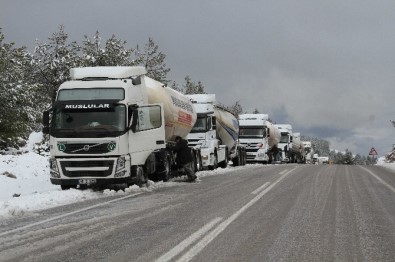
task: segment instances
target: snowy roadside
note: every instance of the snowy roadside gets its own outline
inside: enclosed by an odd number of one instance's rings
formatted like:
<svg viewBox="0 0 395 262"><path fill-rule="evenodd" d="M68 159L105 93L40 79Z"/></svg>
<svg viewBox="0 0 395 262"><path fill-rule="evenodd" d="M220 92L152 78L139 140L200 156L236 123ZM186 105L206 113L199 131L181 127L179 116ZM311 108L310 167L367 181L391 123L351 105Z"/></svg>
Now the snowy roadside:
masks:
<svg viewBox="0 0 395 262"><path fill-rule="evenodd" d="M86 200L116 195L123 195L137 192L152 191L159 188L165 187L178 186L183 184L184 178L175 178L166 183L149 181L149 187L145 187L141 188L135 185L124 190L126 191L118 190L118 191L107 189L103 191L95 191L90 189L84 190L73 189L62 191L59 186L52 185L49 178L49 172L48 157L41 156L31 151L32 146L31 141L24 150L29 152L21 155L0 155L0 220L14 216L22 216L27 213ZM214 171L202 171L197 173L197 177L201 177L222 174L244 167L229 167L224 169L219 168ZM34 134L29 140L37 140L41 139L39 134Z"/></svg>

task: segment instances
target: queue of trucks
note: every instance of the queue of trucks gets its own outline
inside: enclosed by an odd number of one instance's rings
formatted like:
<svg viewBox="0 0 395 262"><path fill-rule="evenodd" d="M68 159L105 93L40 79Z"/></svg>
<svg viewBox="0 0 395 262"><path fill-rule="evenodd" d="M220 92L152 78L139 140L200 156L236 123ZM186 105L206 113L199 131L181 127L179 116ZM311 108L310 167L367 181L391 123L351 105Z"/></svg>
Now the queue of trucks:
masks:
<svg viewBox="0 0 395 262"><path fill-rule="evenodd" d="M49 134L50 154L50 179L53 184L59 185L64 189L115 184L144 184L150 179L156 181L161 180L166 181L177 174L178 167L173 149L177 135L187 140L193 159L194 172L206 169L211 170L221 167L225 168L231 160L236 167L250 162L263 163L299 163L312 162L313 156L312 146L300 141L300 134L293 132L291 125L278 125L271 122L267 114L243 114L238 116L217 102L215 94L207 94L185 95L165 85L146 76L147 72L145 67L97 67L75 68L70 70L70 80L60 85L57 93L56 100L51 109L43 113L43 132Z"/></svg>

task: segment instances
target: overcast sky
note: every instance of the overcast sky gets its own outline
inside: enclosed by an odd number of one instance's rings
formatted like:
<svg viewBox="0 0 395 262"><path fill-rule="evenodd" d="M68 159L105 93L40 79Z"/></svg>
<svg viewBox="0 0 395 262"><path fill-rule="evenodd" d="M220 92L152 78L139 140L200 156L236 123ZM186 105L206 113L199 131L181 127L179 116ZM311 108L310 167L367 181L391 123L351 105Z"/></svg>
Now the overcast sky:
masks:
<svg viewBox="0 0 395 262"><path fill-rule="evenodd" d="M15 42L16 46L27 46L32 52L36 38L44 42L63 24L70 40L81 42L84 35L93 36L98 29L104 41L114 34L118 39L126 40L128 48L145 44L151 36L166 56L166 63L171 69L168 78L182 84L186 75L190 75L193 81L202 81L207 93L215 93L220 102L230 105L239 100L245 111L251 112L256 108L262 113L267 113L275 122L292 124L294 130L306 135L328 140L333 148L343 151L347 148L356 153L367 155L373 146L381 156L389 152L395 142L395 129L389 121L395 119L395 2L391 0L297 0L242 0L238 1L224 0L154 0L106 0L0 0L0 24L6 43Z"/></svg>

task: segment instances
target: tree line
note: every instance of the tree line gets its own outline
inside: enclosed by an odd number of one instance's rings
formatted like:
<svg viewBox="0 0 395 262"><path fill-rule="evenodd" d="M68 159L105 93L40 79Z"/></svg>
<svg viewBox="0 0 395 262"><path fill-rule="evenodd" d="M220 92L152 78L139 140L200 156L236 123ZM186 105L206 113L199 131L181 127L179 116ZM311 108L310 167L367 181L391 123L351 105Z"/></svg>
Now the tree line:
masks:
<svg viewBox="0 0 395 262"><path fill-rule="evenodd" d="M351 165L371 165L376 163L377 159L372 157L362 156L358 154L354 155L349 149L346 149L345 152L341 152L334 150L330 150L330 145L329 141L322 139L314 137L305 136L301 136L302 141L312 141L312 147L315 153L316 153L320 156L327 156L334 164Z"/></svg>
<svg viewBox="0 0 395 262"><path fill-rule="evenodd" d="M193 81L189 75L185 76L184 83L180 85L174 81L168 79L169 67L165 64L166 55L159 50L159 45L151 38L142 46L137 45L132 48L127 48L127 42L117 38L114 34L108 40L103 40L98 30L92 38L85 35L81 43L70 41L63 25L49 37L47 42L37 40L33 53L29 53L26 47L16 47L14 43L5 43L5 37L0 28L0 96L2 103L0 103L0 150L9 147L18 147L19 141L25 139L33 131L40 131L42 112L48 109L55 100L57 91L60 85L69 79L69 69L75 67L116 66L146 66L148 76L163 83L176 90L186 94L205 94L205 87L201 81ZM237 113L243 112L238 100L230 109Z"/></svg>

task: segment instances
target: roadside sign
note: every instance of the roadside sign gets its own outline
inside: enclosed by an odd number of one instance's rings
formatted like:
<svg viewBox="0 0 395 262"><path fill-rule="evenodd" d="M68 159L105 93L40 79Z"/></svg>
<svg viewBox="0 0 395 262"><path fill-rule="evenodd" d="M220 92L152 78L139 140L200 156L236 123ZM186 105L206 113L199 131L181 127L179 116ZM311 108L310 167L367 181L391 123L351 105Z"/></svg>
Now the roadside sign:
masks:
<svg viewBox="0 0 395 262"><path fill-rule="evenodd" d="M378 155L378 154L375 148L373 147L372 147L369 153L369 155L375 155L373 156L377 155Z"/></svg>

